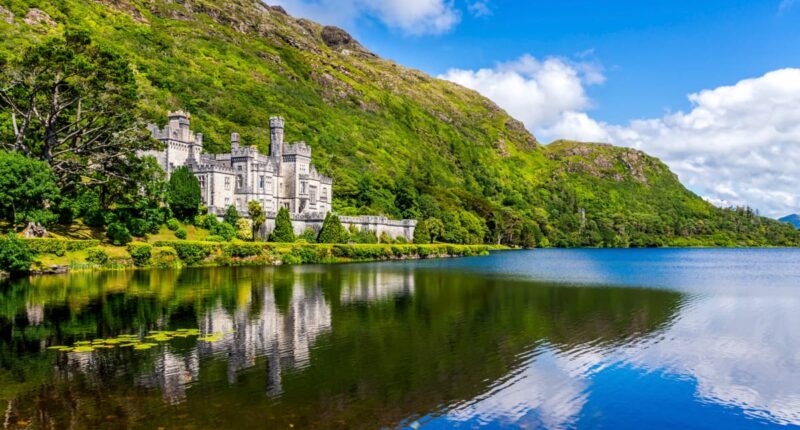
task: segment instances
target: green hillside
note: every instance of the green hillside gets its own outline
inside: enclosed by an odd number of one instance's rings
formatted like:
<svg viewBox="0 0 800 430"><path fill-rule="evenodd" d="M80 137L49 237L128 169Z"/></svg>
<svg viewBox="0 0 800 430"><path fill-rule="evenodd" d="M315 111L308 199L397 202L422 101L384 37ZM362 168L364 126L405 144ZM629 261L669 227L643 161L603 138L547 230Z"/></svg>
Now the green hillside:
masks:
<svg viewBox="0 0 800 430"><path fill-rule="evenodd" d="M0 54L8 59L20 54L22 46L62 33L67 25L88 30L94 43L116 51L133 64L141 97L142 115L150 122L164 123L167 110L184 109L193 115L193 128L204 134L207 152L228 151L230 132L240 132L243 142L268 150L268 117L279 114L287 119L287 140L306 140L314 148L314 161L321 172L335 178L334 209L343 214L385 214L391 217L439 218L445 226L444 240L455 242L498 242L531 246L790 245L800 244L800 234L784 224L758 217L749 210L718 210L685 189L663 163L638 151L600 145L565 142L541 145L520 123L490 101L475 92L377 57L340 29L289 16L279 8L265 6L257 0L72 0L38 1L0 0ZM11 129L7 113L0 118L0 140L7 140Z"/></svg>

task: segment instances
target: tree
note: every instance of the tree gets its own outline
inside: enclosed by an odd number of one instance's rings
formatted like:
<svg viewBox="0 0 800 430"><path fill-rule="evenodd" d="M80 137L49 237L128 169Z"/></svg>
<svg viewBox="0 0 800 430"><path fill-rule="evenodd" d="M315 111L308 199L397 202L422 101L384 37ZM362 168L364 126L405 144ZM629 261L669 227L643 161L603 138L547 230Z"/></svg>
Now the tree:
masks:
<svg viewBox="0 0 800 430"><path fill-rule="evenodd" d="M18 153L11 153L0 150L0 217L9 220L13 225L17 225L20 221L34 221L46 224L48 220L53 220L53 216L46 216L49 212L49 206L59 195L54 176L48 164L41 161L32 159Z"/></svg>
<svg viewBox="0 0 800 430"><path fill-rule="evenodd" d="M347 243L349 235L342 224L338 216L332 213L328 213L323 223L323 225L317 240L318 243Z"/></svg>
<svg viewBox="0 0 800 430"><path fill-rule="evenodd" d="M275 227L270 237L270 242L294 242L295 238L290 216L288 210L282 207L278 212L275 222Z"/></svg>
<svg viewBox="0 0 800 430"><path fill-rule="evenodd" d="M173 172L169 180L168 199L169 205L176 217L185 221L189 221L197 214L201 201L201 194L199 182L186 166L181 166Z"/></svg>
<svg viewBox="0 0 800 430"><path fill-rule="evenodd" d="M257 201L250 201L248 204L248 211L252 224L252 238L255 242L258 232L260 231L266 220L266 215L262 205ZM291 240L288 242L294 242L294 237L293 231L291 228L291 220L289 220L289 224L291 235ZM288 218L288 212L283 208L286 213L286 217ZM277 225L277 219L276 221L276 227Z"/></svg>
<svg viewBox="0 0 800 430"><path fill-rule="evenodd" d="M445 228L443 223L440 219L436 218L430 218L423 221L429 233L430 237L430 243L433 243L437 240L443 237L445 232Z"/></svg>
<svg viewBox="0 0 800 430"><path fill-rule="evenodd" d="M33 253L25 242L12 234L0 237L0 270L6 271L10 273L20 273L28 271L33 261Z"/></svg>
<svg viewBox="0 0 800 430"><path fill-rule="evenodd" d="M115 180L133 181L128 177L129 163L136 159L136 150L154 148L157 142L147 137L144 125L139 118L137 104L139 97L135 75L127 60L113 51L93 45L87 31L68 27L62 37L50 38L30 46L17 57L8 61L0 61L0 114L10 116L13 136L0 136L0 147L49 163L62 188L102 184Z"/></svg>
<svg viewBox="0 0 800 430"><path fill-rule="evenodd" d="M413 242L416 244L427 244L431 243L431 239L429 231L427 227L427 222L421 222L416 225L413 237Z"/></svg>
<svg viewBox="0 0 800 430"><path fill-rule="evenodd" d="M234 205L230 205L226 210L223 218L224 222L229 224L232 226L236 227L237 223L240 218L240 216L237 210Z"/></svg>

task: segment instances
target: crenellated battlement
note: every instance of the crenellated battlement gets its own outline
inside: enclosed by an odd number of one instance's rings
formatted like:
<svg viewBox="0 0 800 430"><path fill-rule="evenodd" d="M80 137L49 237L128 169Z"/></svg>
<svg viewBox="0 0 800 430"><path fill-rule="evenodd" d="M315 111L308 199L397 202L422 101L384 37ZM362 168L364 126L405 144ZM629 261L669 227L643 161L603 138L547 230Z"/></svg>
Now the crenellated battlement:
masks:
<svg viewBox="0 0 800 430"><path fill-rule="evenodd" d="M302 141L291 144L283 144L283 155L287 156L290 155L297 155L310 158L312 150L311 150L310 146L303 141Z"/></svg>

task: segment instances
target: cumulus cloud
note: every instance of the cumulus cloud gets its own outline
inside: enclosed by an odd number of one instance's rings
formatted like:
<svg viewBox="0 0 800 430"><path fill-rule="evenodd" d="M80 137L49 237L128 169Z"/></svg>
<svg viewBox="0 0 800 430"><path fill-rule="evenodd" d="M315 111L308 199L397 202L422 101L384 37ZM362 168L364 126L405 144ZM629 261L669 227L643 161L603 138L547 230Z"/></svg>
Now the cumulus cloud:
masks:
<svg viewBox="0 0 800 430"><path fill-rule="evenodd" d="M410 35L440 34L449 31L460 22L461 16L451 0L385 0L377 2L366 0L274 0L270 2L282 6L293 15L306 17L326 24L351 25L362 19L376 19L388 27Z"/></svg>
<svg viewBox="0 0 800 430"><path fill-rule="evenodd" d="M497 64L494 68L475 70L451 70L440 77L476 90L493 100L515 117L523 121L531 131L544 141L560 138L611 143L641 149L664 160L687 186L713 203L724 206L749 205L770 216L779 216L800 211L797 185L800 181L800 82L800 69L785 69L773 71L759 77L743 80L733 85L704 90L687 96L692 106L688 112L671 113L659 118L636 119L626 124L611 124L593 119L589 113L592 103L586 92L587 86L604 82L602 70L596 63L552 58L540 61L528 55L516 61Z"/></svg>
<svg viewBox="0 0 800 430"><path fill-rule="evenodd" d="M475 70L451 69L439 77L475 90L490 98L516 118L524 122L529 129L536 130L551 126L559 121L564 113L572 113L589 108L591 104L585 90L585 86L600 83L604 78L600 68L590 63L574 63L566 59L554 57L540 60L528 54L514 61L503 63L498 63L495 67Z"/></svg>
<svg viewBox="0 0 800 430"><path fill-rule="evenodd" d="M489 0L478 0L468 4L468 10L473 16L478 17L483 17L492 15L493 13L489 5Z"/></svg>

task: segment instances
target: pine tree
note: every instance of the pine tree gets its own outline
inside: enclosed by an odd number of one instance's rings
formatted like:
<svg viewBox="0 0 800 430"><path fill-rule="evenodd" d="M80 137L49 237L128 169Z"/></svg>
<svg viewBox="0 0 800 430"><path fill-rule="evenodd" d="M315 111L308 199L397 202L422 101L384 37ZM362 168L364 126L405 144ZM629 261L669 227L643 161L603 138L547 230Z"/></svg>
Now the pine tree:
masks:
<svg viewBox="0 0 800 430"><path fill-rule="evenodd" d="M288 210L285 208L280 208L276 217L275 223L275 227L270 237L270 242L294 242L295 238L290 216Z"/></svg>
<svg viewBox="0 0 800 430"><path fill-rule="evenodd" d="M349 236L341 223L338 216L329 212L325 219L317 241L319 243L346 243Z"/></svg>
<svg viewBox="0 0 800 430"><path fill-rule="evenodd" d="M168 199L169 205L176 217L183 220L190 220L197 214L201 201L201 194L199 182L186 166L181 166L172 173L169 182Z"/></svg>

